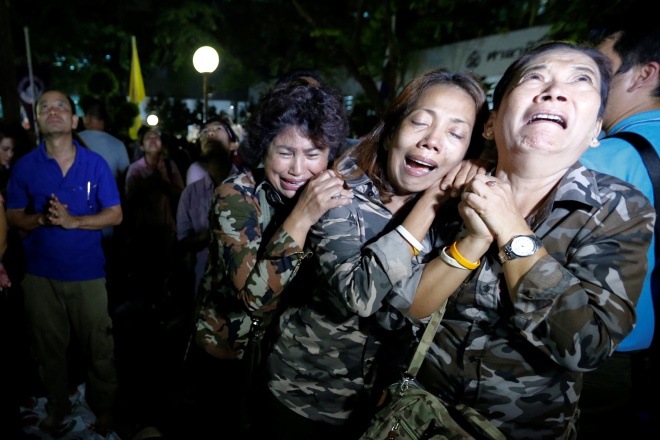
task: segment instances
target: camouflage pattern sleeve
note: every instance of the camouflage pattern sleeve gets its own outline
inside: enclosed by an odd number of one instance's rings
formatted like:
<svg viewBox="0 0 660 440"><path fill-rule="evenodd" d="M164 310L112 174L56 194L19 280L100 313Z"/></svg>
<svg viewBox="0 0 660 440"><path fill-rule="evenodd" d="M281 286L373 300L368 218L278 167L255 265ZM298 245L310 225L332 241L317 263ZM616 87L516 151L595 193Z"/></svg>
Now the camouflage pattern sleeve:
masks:
<svg viewBox="0 0 660 440"><path fill-rule="evenodd" d="M309 236L312 249L319 261L321 270L329 286L327 294L335 297L346 309L346 313L355 313L363 317L371 316L380 309L383 301L392 291L394 287L410 281L412 273L412 258L402 237L395 231L384 232L391 228L391 213L381 205L373 203L357 192L351 204L330 210L312 229Z"/></svg>
<svg viewBox="0 0 660 440"><path fill-rule="evenodd" d="M578 163L567 172L554 192L529 222L532 229L542 241L549 254L536 262L520 281L514 293L508 291L495 245L481 259L481 265L448 300L445 315L418 375L419 383L452 402L468 403L488 418L510 438L568 438L575 433L583 372L597 368L632 329L636 320L635 310L647 269L647 255L655 221L655 211L648 199L632 185L613 177L588 170Z"/></svg>
<svg viewBox="0 0 660 440"><path fill-rule="evenodd" d="M280 226L275 232L272 239L266 245L260 258L258 252L262 242L263 226L260 221L260 209L271 209L270 206L260 207L256 188L247 174L243 174L240 178L226 181L216 189L212 211L212 230L214 239L218 242L217 251L221 252L220 258L224 260L229 282L233 285L238 297L250 311L271 311L276 308L279 296L297 272L303 259L308 256Z"/></svg>
<svg viewBox="0 0 660 440"><path fill-rule="evenodd" d="M635 309L648 268L647 253L651 241L656 212L642 193L619 184L604 174L596 174L598 186L613 189L607 192L586 194L601 203L603 208L588 214L564 217L564 212L554 211L536 232L543 240L550 255L543 258L532 268L519 285L516 294L514 322L528 340L551 357L557 364L574 371L587 371L595 368L612 353L621 341L632 331L636 319ZM571 243L567 247L561 237L572 236ZM580 180L585 177L578 174L573 179Z"/></svg>

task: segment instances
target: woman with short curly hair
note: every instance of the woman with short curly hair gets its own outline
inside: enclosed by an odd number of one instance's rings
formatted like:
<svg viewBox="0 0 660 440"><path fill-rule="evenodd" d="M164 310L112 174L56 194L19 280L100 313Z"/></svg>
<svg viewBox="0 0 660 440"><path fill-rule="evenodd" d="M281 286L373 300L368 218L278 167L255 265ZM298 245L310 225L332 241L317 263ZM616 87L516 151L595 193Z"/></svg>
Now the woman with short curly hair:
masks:
<svg viewBox="0 0 660 440"><path fill-rule="evenodd" d="M238 399L246 393L245 373L252 364L243 360L248 344L247 332L256 316L266 328L280 307L280 301L292 291L305 293L305 289L293 288L283 292L294 281L301 284L301 275L314 275L314 271L305 266L310 254L305 247L308 230L329 209L348 204L353 197L351 191L343 188L343 182L328 166L341 147L348 133L348 123L341 96L334 89L309 83L303 80L295 80L274 88L261 98L257 111L247 125L247 139L240 149L245 163L255 165L227 178L215 191L210 214L211 236L207 268L200 285L198 303L203 303L212 295L223 299L223 306L216 306L208 315L203 311L196 324L196 341L212 358L197 350L203 364L208 365L207 375L197 367L193 375L200 380L199 389L208 399L202 406L212 423L217 414L235 414L226 420L238 420ZM226 317L230 309L238 312L240 323ZM214 380L221 391L208 391ZM227 334L227 338L217 337L218 333Z"/></svg>

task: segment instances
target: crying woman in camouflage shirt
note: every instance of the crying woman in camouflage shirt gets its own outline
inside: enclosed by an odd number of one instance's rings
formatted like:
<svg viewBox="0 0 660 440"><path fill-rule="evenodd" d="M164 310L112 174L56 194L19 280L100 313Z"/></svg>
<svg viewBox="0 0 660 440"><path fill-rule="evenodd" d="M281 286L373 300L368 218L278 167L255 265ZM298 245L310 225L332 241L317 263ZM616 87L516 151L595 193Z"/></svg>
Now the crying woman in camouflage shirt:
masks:
<svg viewBox="0 0 660 440"><path fill-rule="evenodd" d="M326 210L350 203L352 191L343 188L343 181L328 167L348 135L348 124L341 95L331 88L298 80L276 87L263 96L256 112L247 125L247 144L241 146L246 162L255 166L229 177L216 188L210 214L211 237L207 267L201 282L199 300L203 306L196 322L196 341L207 353L196 353L201 360L193 373L199 382L200 392L212 408L206 408L213 424L218 415L237 424L241 398L247 396L247 371L253 364L244 360L251 322L258 317L266 328L277 310L286 288L309 271L301 270L310 254L304 246L308 230ZM251 379L255 387L259 378L255 376ZM208 367L206 373L199 369L200 365Z"/></svg>
<svg viewBox="0 0 660 440"><path fill-rule="evenodd" d="M472 139L482 139L471 134L485 122L485 94L479 81L470 75L437 69L420 75L407 86L384 113L381 120L366 138L339 158L335 167L355 196L349 204L328 211L310 231L310 243L320 270L316 286L310 284L307 301L302 305L287 309L280 320L281 334L269 359L269 389L279 404L289 410L277 414L278 438L290 440L301 439L355 439L361 425L351 423L367 402L374 378L374 361L382 344L383 332L379 331L377 321L389 315L386 305L395 287L406 285L411 277L413 259L427 253L428 244L423 240L439 206L451 196L441 190L441 179L461 163L466 155L478 154L480 148L469 149Z"/></svg>
<svg viewBox="0 0 660 440"><path fill-rule="evenodd" d="M488 175L477 175L465 188L459 210L465 226L464 231L448 240L437 239L436 246L450 258L437 258L427 264L410 312L421 319L429 315L446 301L446 312L417 378L420 384L450 403L464 403L476 409L511 439L576 439L579 413L578 408L583 372L593 370L609 357L635 324L635 310L647 269L647 255L656 214L648 199L635 187L615 177L588 170L578 160L587 148L597 146L611 75L608 59L595 49L559 42L550 42L529 51L509 67L495 89L491 116L483 131L484 137L496 141L498 164Z"/></svg>

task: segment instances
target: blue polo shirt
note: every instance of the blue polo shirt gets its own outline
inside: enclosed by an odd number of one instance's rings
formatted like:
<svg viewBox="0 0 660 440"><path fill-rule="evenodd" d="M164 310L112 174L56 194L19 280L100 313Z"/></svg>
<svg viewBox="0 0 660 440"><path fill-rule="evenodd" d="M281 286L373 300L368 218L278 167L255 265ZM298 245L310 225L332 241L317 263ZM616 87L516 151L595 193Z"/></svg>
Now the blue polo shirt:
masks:
<svg viewBox="0 0 660 440"><path fill-rule="evenodd" d="M652 183L641 157L635 148L625 140L614 138L601 139L601 144L597 147L588 149L579 160L587 168L595 170L612 175L633 184L638 187L649 200L654 204L654 197ZM637 315L637 322L635 328L618 346L617 351L630 351L648 348L653 338L655 324L653 302L660 301L660 282L654 282L652 290L651 272L655 265L655 241L658 237L654 237L649 249L648 255L649 269L636 309ZM660 110L638 113L622 121L611 129L611 134L625 131L634 132L644 136L660 153Z"/></svg>
<svg viewBox="0 0 660 440"><path fill-rule="evenodd" d="M64 177L57 162L47 156L44 142L35 149L18 160L12 170L7 190L7 209L25 209L27 213L47 212L51 194L55 194L73 216L92 215L106 208L120 204L119 192L109 166L102 156L83 147L75 141L76 156L72 165ZM30 231L24 239L23 243L27 261L26 272L35 275L62 281L81 281L105 277L105 259L101 245L102 230L65 229L58 226L43 226Z"/></svg>

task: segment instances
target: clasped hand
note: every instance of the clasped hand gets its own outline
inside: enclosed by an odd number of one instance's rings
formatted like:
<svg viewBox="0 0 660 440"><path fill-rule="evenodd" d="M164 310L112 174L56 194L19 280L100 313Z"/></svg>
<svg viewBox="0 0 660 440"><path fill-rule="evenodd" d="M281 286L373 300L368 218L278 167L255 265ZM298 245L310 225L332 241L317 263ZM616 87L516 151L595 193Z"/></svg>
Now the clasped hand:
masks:
<svg viewBox="0 0 660 440"><path fill-rule="evenodd" d="M51 194L47 211L45 214L45 225L60 226L65 229L73 229L77 227L75 218L68 212L68 205L61 203L55 194Z"/></svg>
<svg viewBox="0 0 660 440"><path fill-rule="evenodd" d="M496 240L500 236L506 237L512 235L510 231L518 231L528 229L525 219L518 211L515 204L514 197L510 184L494 176L480 174L475 176L464 188L459 205L459 212L465 223L469 235L484 240Z"/></svg>

